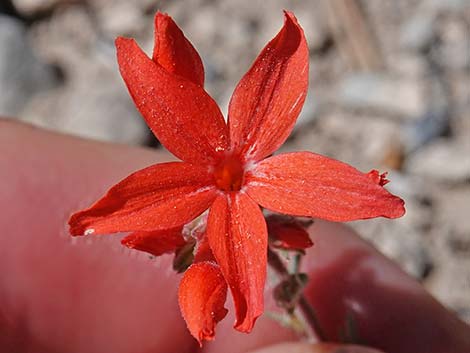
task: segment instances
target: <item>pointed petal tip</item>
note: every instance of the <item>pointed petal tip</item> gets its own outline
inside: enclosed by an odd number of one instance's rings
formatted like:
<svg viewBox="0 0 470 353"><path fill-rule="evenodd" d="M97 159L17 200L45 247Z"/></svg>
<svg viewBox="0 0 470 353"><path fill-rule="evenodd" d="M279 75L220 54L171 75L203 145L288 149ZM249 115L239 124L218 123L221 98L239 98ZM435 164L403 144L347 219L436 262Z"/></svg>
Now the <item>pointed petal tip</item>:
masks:
<svg viewBox="0 0 470 353"><path fill-rule="evenodd" d="M229 103L228 119L232 148L248 160L258 161L271 154L283 144L292 130L303 106L306 97L308 86L308 46L302 29L294 15L288 11L284 11L285 19L282 27L275 37L265 46L251 67L238 84Z"/></svg>
<svg viewBox="0 0 470 353"><path fill-rule="evenodd" d="M159 11L157 11L154 17L154 25L157 30L162 24L163 24L168 21L173 21L173 19L167 13Z"/></svg>
<svg viewBox="0 0 470 353"><path fill-rule="evenodd" d="M126 61L129 61L133 51L135 50L134 47L138 47L138 45L136 41L132 38L128 38L119 36L115 40L114 42L115 44L118 66L122 75L122 69L125 64Z"/></svg>
<svg viewBox="0 0 470 353"><path fill-rule="evenodd" d="M123 36L120 36L116 37L114 42L116 47L118 50L122 48L124 46L126 46L134 42L135 42L135 40L131 38L121 37Z"/></svg>
<svg viewBox="0 0 470 353"><path fill-rule="evenodd" d="M171 16L165 13L157 12L154 19L154 47L152 60L160 65L169 72L180 76L202 87L204 86L204 69L202 61L197 51L186 37L181 29L176 23Z"/></svg>
<svg viewBox="0 0 470 353"><path fill-rule="evenodd" d="M94 229L90 228L88 230L88 227L80 222L80 218L83 212L82 210L71 215L68 221L69 231L70 235L73 236L82 236L92 234L95 232Z"/></svg>
<svg viewBox="0 0 470 353"><path fill-rule="evenodd" d="M255 324L256 320L262 315L263 311L261 310L260 312L254 313L252 317L248 318L249 317L246 317L242 320L236 320L234 326L232 327L238 331L244 333L251 333Z"/></svg>
<svg viewBox="0 0 470 353"><path fill-rule="evenodd" d="M181 31L174 23L167 22L166 30L156 31L156 43L152 59L143 51L133 39L117 38L116 43L118 64L120 73L137 108L150 128L162 144L173 154L180 159L192 163L216 163L221 159L222 151L228 148L228 129L219 107L203 88L204 69L200 57ZM204 115L204 119L199 118Z"/></svg>
<svg viewBox="0 0 470 353"><path fill-rule="evenodd" d="M160 18L171 18L168 14L168 13L160 11L159 9L155 14L155 19Z"/></svg>
<svg viewBox="0 0 470 353"><path fill-rule="evenodd" d="M234 328L239 331L247 333L251 331L256 320L262 313L264 308L264 289L266 277L267 259L267 234L266 223L259 207L249 196L243 193L234 193L229 196L221 195L215 200L209 212L207 228L207 235L211 249L231 290L234 303L236 320Z"/></svg>
<svg viewBox="0 0 470 353"><path fill-rule="evenodd" d="M293 12L289 11L290 10L283 9L283 10L285 21L291 20L292 21L296 24L298 25L298 22L296 17Z"/></svg>
<svg viewBox="0 0 470 353"><path fill-rule="evenodd" d="M121 239L121 243L122 245L127 247L131 249L135 248L135 239L134 237L126 236L125 238Z"/></svg>

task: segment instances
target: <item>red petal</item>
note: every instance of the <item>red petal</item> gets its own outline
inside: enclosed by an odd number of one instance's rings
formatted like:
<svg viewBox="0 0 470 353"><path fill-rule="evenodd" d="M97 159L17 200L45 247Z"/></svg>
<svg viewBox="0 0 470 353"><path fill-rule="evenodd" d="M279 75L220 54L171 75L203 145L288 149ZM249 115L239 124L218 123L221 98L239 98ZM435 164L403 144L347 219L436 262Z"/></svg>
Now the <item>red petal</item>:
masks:
<svg viewBox="0 0 470 353"><path fill-rule="evenodd" d="M401 217L405 213L403 200L391 194L369 176L344 163L316 154L304 152L277 155L259 163L250 174L246 176L247 193L262 206L277 212L301 216L315 217L333 221L347 221L377 217L381 216L391 218Z"/></svg>
<svg viewBox="0 0 470 353"><path fill-rule="evenodd" d="M173 252L187 243L182 236L182 227L176 227L176 228L147 232L141 231L132 233L122 239L121 243L129 248L147 252L155 256L159 256L164 254Z"/></svg>
<svg viewBox="0 0 470 353"><path fill-rule="evenodd" d="M308 49L303 31L292 13L285 12L285 22L283 27L276 37L267 44L250 69L237 86L231 100L229 107L229 116L230 136L233 149L239 153L244 154L246 159L260 160L278 149L284 142L290 133L300 112L304 102L308 86Z"/></svg>
<svg viewBox="0 0 470 353"><path fill-rule="evenodd" d="M186 271L180 283L178 297L179 295L179 303L182 314L192 335L198 340L201 346L202 340L213 340L215 333L215 325L226 316L227 311L224 307L227 291L227 285L218 266L209 262L200 262L190 266Z"/></svg>
<svg viewBox="0 0 470 353"><path fill-rule="evenodd" d="M153 56L153 60L159 64L171 73L179 75L196 84L202 87L204 84L204 70L201 58L193 46L186 38L183 33L170 16L157 11L154 22L155 26L155 38Z"/></svg>
<svg viewBox="0 0 470 353"><path fill-rule="evenodd" d="M117 38L116 42L118 62L121 74L137 107L154 133L163 145L176 156L185 161L195 163L217 163L224 154L224 150L228 147L228 129L219 108L211 97L198 85L180 76L171 74L161 66L150 59L145 54L132 39Z"/></svg>
<svg viewBox="0 0 470 353"><path fill-rule="evenodd" d="M190 221L206 210L210 205L215 197L216 191L212 185L213 179L212 175L208 173L207 169L180 162L157 164L136 172L112 187L105 196L88 209L74 214L69 221L71 235L94 234L103 234L130 231L149 231L166 229L180 226Z"/></svg>
<svg viewBox="0 0 470 353"><path fill-rule="evenodd" d="M269 215L266 219L269 237L273 240L272 245L275 247L284 249L299 250L305 249L311 247L313 244L304 226L303 226L292 217L279 215Z"/></svg>
<svg viewBox="0 0 470 353"><path fill-rule="evenodd" d="M211 249L230 287L234 300L236 312L236 318L235 329L244 332L250 332L257 317L263 313L263 295L266 276L267 258L267 234L266 223L259 207L245 193L233 193L218 196L211 208L209 214L207 229L207 235Z"/></svg>
<svg viewBox="0 0 470 353"><path fill-rule="evenodd" d="M215 262L215 259L211 249L206 235L198 241L194 251L194 263L207 261L211 261Z"/></svg>

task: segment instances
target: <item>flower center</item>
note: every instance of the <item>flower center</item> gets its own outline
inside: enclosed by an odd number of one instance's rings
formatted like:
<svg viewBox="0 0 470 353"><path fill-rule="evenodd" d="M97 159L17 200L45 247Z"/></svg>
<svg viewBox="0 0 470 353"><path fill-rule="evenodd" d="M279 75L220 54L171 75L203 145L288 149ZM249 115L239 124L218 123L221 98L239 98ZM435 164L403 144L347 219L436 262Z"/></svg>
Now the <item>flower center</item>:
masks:
<svg viewBox="0 0 470 353"><path fill-rule="evenodd" d="M244 171L243 165L239 159L234 157L228 157L217 166L215 168L214 172L215 182L217 186L220 190L227 191L239 191L241 188L243 183Z"/></svg>

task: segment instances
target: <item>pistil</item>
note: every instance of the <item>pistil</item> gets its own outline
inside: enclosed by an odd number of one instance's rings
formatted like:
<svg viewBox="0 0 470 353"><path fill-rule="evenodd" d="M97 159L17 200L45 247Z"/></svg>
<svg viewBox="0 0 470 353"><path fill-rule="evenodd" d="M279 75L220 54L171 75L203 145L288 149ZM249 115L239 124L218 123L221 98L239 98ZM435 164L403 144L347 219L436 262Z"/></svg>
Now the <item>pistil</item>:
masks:
<svg viewBox="0 0 470 353"><path fill-rule="evenodd" d="M223 160L219 165L215 167L214 174L215 181L217 186L220 190L229 192L232 191L239 191L243 185L244 173L244 168L240 160L237 158L231 156Z"/></svg>

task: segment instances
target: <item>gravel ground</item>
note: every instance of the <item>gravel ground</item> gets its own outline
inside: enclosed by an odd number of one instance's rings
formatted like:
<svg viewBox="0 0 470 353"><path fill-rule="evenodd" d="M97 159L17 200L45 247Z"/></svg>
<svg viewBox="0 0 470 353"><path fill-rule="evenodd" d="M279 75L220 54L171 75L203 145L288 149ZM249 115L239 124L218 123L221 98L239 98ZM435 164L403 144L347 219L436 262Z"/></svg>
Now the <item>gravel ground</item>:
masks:
<svg viewBox="0 0 470 353"><path fill-rule="evenodd" d="M380 219L351 223L353 227L422 283L442 302L470 323L470 2L463 0L398 0L391 2L365 1L294 1L228 0L154 1L98 0L92 1L64 0L5 0L0 7L0 115L16 116L25 121L56 130L102 140L159 147L136 111L118 74L112 40L118 35L133 36L149 52L153 42L152 20L155 10L159 9L172 15L202 55L206 69L207 90L225 108L234 86L264 45L281 28L283 7L294 11L305 30L310 49L311 86L309 95L295 132L282 150L310 150L343 160L365 171L372 169L389 170L389 189L403 197L407 204L407 216L395 221Z"/></svg>

